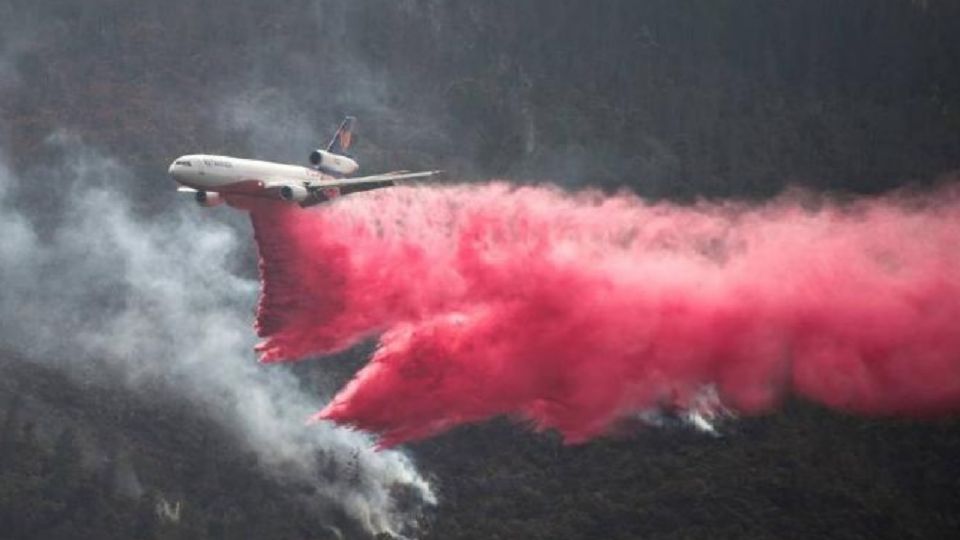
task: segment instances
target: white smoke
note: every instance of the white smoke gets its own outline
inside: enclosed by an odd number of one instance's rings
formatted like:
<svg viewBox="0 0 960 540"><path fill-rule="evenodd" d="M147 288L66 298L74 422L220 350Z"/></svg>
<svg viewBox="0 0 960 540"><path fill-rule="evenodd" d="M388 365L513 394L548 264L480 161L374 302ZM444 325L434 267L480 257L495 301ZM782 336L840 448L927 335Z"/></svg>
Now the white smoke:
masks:
<svg viewBox="0 0 960 540"><path fill-rule="evenodd" d="M15 194L22 181L0 162L0 318L0 341L23 356L105 384L121 383L132 390L158 388L193 404L200 413L226 426L240 443L256 453L263 469L278 478L313 484L323 505L334 501L372 533L399 532L415 524L416 515L398 509L392 491L401 487L427 504L436 503L430 486L401 451L375 452L367 436L325 425L305 427L306 418L323 404L299 388L297 379L282 368L259 365L253 354L252 309L259 285L233 271L243 250L237 231L217 221L220 210L201 209L186 203L171 211L144 217L133 211L124 192L137 184L121 164L74 143L65 144L61 136L50 141L64 155L62 167L46 170L57 177L31 178L51 186L51 195L66 200L60 216L42 216L16 208Z"/></svg>

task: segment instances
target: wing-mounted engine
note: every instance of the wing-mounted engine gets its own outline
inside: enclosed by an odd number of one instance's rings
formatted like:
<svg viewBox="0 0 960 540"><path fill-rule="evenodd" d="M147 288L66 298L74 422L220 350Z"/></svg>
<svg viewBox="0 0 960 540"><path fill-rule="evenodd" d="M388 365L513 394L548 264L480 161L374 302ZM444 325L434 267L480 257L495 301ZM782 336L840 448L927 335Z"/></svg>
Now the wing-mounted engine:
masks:
<svg viewBox="0 0 960 540"><path fill-rule="evenodd" d="M217 206L225 202L221 194L216 192L200 191L196 191L194 198L197 203L198 204L203 207L212 207Z"/></svg>
<svg viewBox="0 0 960 540"><path fill-rule="evenodd" d="M303 186L292 184L280 187L278 192L281 199L286 201L303 202L312 197L309 190Z"/></svg>
<svg viewBox="0 0 960 540"><path fill-rule="evenodd" d="M326 173L337 176L348 176L354 173L359 169L359 165L351 158L320 149L317 149L310 154L309 159L310 163L317 169Z"/></svg>

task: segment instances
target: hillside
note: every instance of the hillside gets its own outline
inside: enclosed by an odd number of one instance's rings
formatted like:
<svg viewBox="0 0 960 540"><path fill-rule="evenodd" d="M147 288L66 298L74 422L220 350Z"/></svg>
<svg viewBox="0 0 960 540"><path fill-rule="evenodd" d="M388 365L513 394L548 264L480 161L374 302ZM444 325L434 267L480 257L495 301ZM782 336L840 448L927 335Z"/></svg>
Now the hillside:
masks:
<svg viewBox="0 0 960 540"><path fill-rule="evenodd" d="M393 453L374 453L367 438L322 430L303 435L302 419L348 379L370 356L369 344L332 358L281 367L258 366L251 351L256 262L249 223L238 212L197 212L175 197L166 170L174 156L198 151L303 163L346 113L360 117L358 156L365 172L442 167L454 181L504 180L636 193L650 201L763 200L797 187L842 198L955 182L960 160L960 3L944 0L781 0L507 1L428 0L167 2L12 0L0 7L0 376L0 528L13 538L364 538L391 531L430 539L551 538L948 538L960 533L960 426L955 419L915 420L851 417L795 401L775 415L731 421L718 438L683 428L651 429L567 447L552 433L533 434L510 418L466 427Z"/></svg>

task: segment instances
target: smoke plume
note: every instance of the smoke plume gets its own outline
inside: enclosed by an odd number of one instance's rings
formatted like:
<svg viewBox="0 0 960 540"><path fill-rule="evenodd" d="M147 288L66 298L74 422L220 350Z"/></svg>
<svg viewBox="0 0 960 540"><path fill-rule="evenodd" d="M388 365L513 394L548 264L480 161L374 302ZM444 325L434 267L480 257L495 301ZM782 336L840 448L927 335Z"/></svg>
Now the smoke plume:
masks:
<svg viewBox="0 0 960 540"><path fill-rule="evenodd" d="M310 212L266 202L251 210L260 253L263 289L257 322L262 360L273 361L341 350L364 338L381 334L379 347L368 365L316 416L378 433L384 446L426 437L462 423L503 415L519 416L539 430L556 429L570 442L586 441L653 411L681 412L699 407L713 392L725 406L746 414L769 411L790 393L842 410L873 415L931 415L954 412L960 404L960 281L955 270L960 262L960 195L954 188L923 196L896 195L841 203L797 193L756 207L743 204L651 205L631 196L569 195L550 188L519 188L495 184L471 187L397 188L347 198Z"/></svg>
<svg viewBox="0 0 960 540"><path fill-rule="evenodd" d="M87 381L142 390L190 402L197 413L223 424L242 447L255 452L265 472L281 479L315 486L317 496L307 502L320 509L336 503L371 533L401 531L414 524L419 512L416 504L399 509L393 493L400 487L423 505L436 502L430 487L406 456L398 452L375 452L369 437L329 426L309 430L302 423L322 402L303 391L295 377L283 369L265 369L252 354L248 319L256 293L256 283L233 271L242 250L235 231L216 220L216 212L203 212L191 205L145 217L134 211L123 192L135 181L122 165L62 135L51 140L63 162L41 170L28 180L41 183L67 202L59 215L39 214L17 204L17 193L23 182L7 169L0 168L0 262L2 343L32 361L41 362Z"/></svg>

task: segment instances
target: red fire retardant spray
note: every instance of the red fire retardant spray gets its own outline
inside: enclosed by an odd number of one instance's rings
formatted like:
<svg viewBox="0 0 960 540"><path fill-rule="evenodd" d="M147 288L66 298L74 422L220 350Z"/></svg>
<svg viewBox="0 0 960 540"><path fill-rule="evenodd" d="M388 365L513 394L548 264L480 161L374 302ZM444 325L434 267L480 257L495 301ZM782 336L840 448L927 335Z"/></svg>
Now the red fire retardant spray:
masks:
<svg viewBox="0 0 960 540"><path fill-rule="evenodd" d="M427 437L460 424L506 414L529 421L537 430L557 430L569 442L581 442L605 434L630 416L657 410L683 411L710 387L726 407L745 415L770 411L790 393L855 414L925 416L947 414L960 408L960 190L951 188L924 195L897 194L837 203L809 194L791 194L761 205L743 203L651 204L630 195L569 194L547 187L518 187L497 183L466 187L401 187L347 197L327 206L305 209L274 202L248 203L260 252L263 287L255 329L264 340L257 348L264 363L340 351L362 340L378 336L380 345L370 361L317 417L379 433L383 447Z"/></svg>

